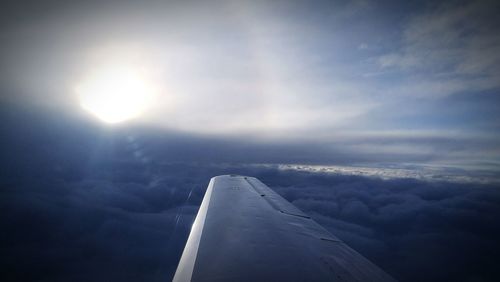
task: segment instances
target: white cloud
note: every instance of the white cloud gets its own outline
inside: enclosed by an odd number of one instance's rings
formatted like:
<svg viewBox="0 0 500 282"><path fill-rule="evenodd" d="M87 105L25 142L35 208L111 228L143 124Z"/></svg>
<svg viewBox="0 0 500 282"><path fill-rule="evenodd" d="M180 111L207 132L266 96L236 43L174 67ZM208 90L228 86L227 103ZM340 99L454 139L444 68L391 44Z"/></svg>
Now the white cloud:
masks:
<svg viewBox="0 0 500 282"><path fill-rule="evenodd" d="M284 165L278 165L278 169L282 170L301 171L316 173L321 173L347 175L357 176L374 177L385 179L396 179L407 178L428 181L445 181L459 183L500 183L500 178L491 175L487 176L479 174L467 174L462 170L453 167L439 166L422 166L408 165L409 168L399 167L400 168L377 167L349 166L327 165L286 164Z"/></svg>

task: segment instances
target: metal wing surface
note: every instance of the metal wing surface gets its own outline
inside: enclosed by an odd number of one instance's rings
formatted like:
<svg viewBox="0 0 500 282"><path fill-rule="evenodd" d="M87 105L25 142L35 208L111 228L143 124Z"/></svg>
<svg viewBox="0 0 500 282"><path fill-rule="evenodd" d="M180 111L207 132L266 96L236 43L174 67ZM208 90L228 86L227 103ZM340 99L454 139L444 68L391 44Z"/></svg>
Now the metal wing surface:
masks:
<svg viewBox="0 0 500 282"><path fill-rule="evenodd" d="M318 224L308 216L257 179L252 177L229 175L212 177L192 228L173 281L395 281L392 277L358 253Z"/></svg>

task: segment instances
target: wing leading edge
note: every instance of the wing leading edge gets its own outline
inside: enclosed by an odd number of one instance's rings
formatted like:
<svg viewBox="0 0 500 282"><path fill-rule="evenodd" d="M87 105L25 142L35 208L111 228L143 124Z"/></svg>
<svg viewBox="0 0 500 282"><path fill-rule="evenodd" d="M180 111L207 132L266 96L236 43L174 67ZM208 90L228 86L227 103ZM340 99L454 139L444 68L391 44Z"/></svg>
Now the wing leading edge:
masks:
<svg viewBox="0 0 500 282"><path fill-rule="evenodd" d="M395 281L392 277L334 236L293 205L255 178L243 176L225 175L212 178L197 215L173 280L178 281Z"/></svg>

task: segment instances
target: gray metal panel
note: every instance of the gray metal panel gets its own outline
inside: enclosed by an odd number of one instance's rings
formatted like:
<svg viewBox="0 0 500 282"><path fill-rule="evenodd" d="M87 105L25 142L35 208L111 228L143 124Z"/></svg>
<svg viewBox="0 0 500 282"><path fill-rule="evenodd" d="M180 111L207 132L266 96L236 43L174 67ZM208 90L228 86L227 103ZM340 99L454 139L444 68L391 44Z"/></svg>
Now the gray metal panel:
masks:
<svg viewBox="0 0 500 282"><path fill-rule="evenodd" d="M226 175L212 178L193 226L173 281L395 281L390 276L330 233L257 179L252 177Z"/></svg>

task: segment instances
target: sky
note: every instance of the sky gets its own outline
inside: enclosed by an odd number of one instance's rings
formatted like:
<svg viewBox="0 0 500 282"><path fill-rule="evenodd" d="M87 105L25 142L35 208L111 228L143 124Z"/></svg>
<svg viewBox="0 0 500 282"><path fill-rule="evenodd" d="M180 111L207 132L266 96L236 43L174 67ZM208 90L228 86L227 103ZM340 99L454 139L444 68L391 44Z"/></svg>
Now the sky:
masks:
<svg viewBox="0 0 500 282"><path fill-rule="evenodd" d="M500 248L496 239L500 233L500 47L499 20L500 4L493 1L90 1L4 1L0 18L0 152L0 200L2 235L1 273L13 281L168 280L174 272L209 179L217 174L238 173L257 177L400 281L498 281L500 274L492 263ZM104 123L98 113L109 111L131 111L125 121Z"/></svg>
<svg viewBox="0 0 500 282"><path fill-rule="evenodd" d="M74 4L57 1L38 1L34 3L12 1L6 3L2 18L2 101L5 107L23 106L60 114L61 118L94 118L84 111L77 98L77 88L96 70L120 62L145 71L156 90L157 96L153 106L132 122L151 128L222 140L242 140L264 145L271 144L323 147L321 155L329 155L321 162L336 163L338 151L345 152L352 163L402 162L446 165L482 169L499 169L499 111L498 90L500 86L499 51L500 37L496 31L498 4L494 1L411 1L404 3L397 1L248 1L142 1L90 1ZM316 162L317 157L306 153L300 156L301 161Z"/></svg>

